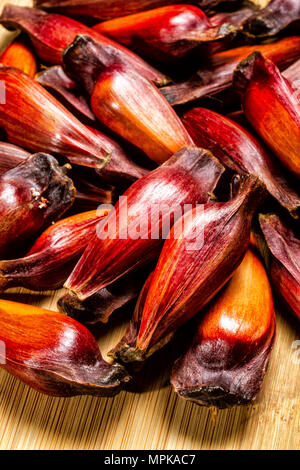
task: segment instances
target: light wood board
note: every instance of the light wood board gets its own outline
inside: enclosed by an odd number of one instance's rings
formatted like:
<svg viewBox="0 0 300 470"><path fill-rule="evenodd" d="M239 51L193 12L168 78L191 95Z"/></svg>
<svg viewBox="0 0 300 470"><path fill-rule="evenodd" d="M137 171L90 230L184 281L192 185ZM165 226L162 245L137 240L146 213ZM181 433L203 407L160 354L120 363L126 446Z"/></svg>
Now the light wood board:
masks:
<svg viewBox="0 0 300 470"><path fill-rule="evenodd" d="M111 400L83 396L69 399L50 398L35 391L0 369L0 449L151 449L155 450L174 449L300 449L300 401L299 396L300 374L300 355L295 348L299 339L299 328L286 312L277 313L277 339L262 390L256 402L252 406L214 412L178 398L172 391L168 382L171 366L167 355L162 355L159 362L152 361L140 374L135 391L124 391ZM98 327L95 333L104 354L120 340L128 319L117 314L108 325ZM56 310L56 303L62 292L37 294L20 290L4 295L7 298ZM19 4L29 4L30 0L14 1ZM6 35L2 29L2 43ZM6 2L1 0L0 6Z"/></svg>

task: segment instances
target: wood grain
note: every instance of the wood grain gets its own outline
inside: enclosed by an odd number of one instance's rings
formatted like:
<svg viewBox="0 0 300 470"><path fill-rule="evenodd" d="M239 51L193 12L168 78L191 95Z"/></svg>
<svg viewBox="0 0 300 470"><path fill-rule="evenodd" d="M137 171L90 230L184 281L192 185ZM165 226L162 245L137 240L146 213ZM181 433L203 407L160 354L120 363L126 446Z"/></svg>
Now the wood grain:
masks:
<svg viewBox="0 0 300 470"><path fill-rule="evenodd" d="M179 398L173 393L168 382L174 345L161 355L148 363L133 386L112 399L103 399L88 397L77 397L69 399L50 398L34 391L4 371L0 369L0 449L154 449L296 449L300 447L300 402L299 395L300 373L300 356L295 348L299 336L299 328L286 312L277 313L277 337L263 389L254 405L219 411L198 407ZM129 313L121 312L107 325L98 327L93 331L98 339L102 352L106 353L120 338L125 329ZM62 292L35 294L20 289L11 291L3 297L56 310L56 303ZM1 29L1 44L11 36ZM30 5L30 0L18 0L16 4ZM1 0L0 5L6 3Z"/></svg>

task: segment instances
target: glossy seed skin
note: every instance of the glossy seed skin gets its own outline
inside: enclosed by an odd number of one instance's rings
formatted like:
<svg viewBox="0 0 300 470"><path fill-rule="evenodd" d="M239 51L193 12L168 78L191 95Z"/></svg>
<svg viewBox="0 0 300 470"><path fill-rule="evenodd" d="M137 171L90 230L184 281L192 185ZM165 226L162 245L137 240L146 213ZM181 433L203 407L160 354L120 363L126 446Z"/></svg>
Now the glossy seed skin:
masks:
<svg viewBox="0 0 300 470"><path fill-rule="evenodd" d="M57 153L66 156L72 163L97 168L101 168L108 164L110 158L111 148L104 138L99 138L78 120L59 102L37 82L16 68L1 66L0 71L0 79L5 87L5 103L0 103L0 125L4 127L10 142L33 152L41 151Z"/></svg>
<svg viewBox="0 0 300 470"><path fill-rule="evenodd" d="M224 169L210 152L194 147L187 147L178 152L167 162L132 184L115 206L115 211L109 215L104 224L100 226L97 236L92 236L85 251L65 285L83 300L99 291L130 271L143 266L156 259L163 243L162 234L164 225L168 227L167 233L174 220L181 215L185 204L193 205L208 201Z"/></svg>
<svg viewBox="0 0 300 470"><path fill-rule="evenodd" d="M30 157L16 167L4 173L0 177L0 253L2 258L11 254L13 250L20 248L33 237L38 235L43 229L62 216L63 214L74 203L75 192L72 180L65 175L65 169L60 167L56 159L50 155L39 153Z"/></svg>
<svg viewBox="0 0 300 470"><path fill-rule="evenodd" d="M0 299L0 339L5 345L5 357L1 357L0 366L39 392L52 396L65 397L80 395L113 396L119 392L123 384L130 379L125 369L117 364L111 365L103 360L97 343L93 336L84 326L72 319L62 314L36 307Z"/></svg>
<svg viewBox="0 0 300 470"><path fill-rule="evenodd" d="M124 61L116 60L100 45L87 36L78 36L75 40L67 49L64 54L64 66L67 73L75 80L79 81L90 96L90 105L94 114L100 122L141 150L150 158L159 164L164 162L184 146L193 145L193 141L182 124L178 116L158 90L152 83L127 65Z"/></svg>
<svg viewBox="0 0 300 470"><path fill-rule="evenodd" d="M299 179L300 177L300 99L289 81L282 76L279 70L274 63L262 56L259 52L255 52L243 61L241 63L236 70L234 76L234 86L240 97L243 110L245 115L254 128L278 158L285 166L289 170Z"/></svg>
<svg viewBox="0 0 300 470"><path fill-rule="evenodd" d="M192 145L193 141L183 127L175 113L157 89L151 83L134 73L121 67L107 71L101 76L96 84L91 97L91 107L97 118L104 124L137 147L142 149L149 158L160 164L166 161L183 146Z"/></svg>
<svg viewBox="0 0 300 470"><path fill-rule="evenodd" d="M192 5L172 5L115 19L107 22L103 22L93 27L94 30L111 38L135 50L143 56L160 60L175 60L183 57L198 45L223 38L235 32L237 28L224 18L224 22L219 18L220 24L215 26L200 8Z"/></svg>

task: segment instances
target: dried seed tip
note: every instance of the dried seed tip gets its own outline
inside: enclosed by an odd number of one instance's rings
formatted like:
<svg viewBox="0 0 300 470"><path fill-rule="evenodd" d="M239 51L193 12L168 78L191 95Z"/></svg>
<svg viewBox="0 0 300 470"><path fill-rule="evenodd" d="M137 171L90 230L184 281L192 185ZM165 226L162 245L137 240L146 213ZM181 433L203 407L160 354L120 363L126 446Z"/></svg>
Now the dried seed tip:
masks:
<svg viewBox="0 0 300 470"><path fill-rule="evenodd" d="M259 37L267 37L275 35L300 19L300 6L298 0L271 0L267 5L267 6L251 16L245 23L243 29L246 34Z"/></svg>
<svg viewBox="0 0 300 470"><path fill-rule="evenodd" d="M288 65L295 60L299 58L299 52L300 36L292 36L280 40L270 44L259 44L252 46L244 46L233 49L223 51L212 54L209 65L200 69L192 77L185 81L168 86L161 89L162 93L171 105L177 105L187 103L206 96L219 95L221 92L220 99L224 100L224 92L230 88L232 84L232 78L234 70L238 65L240 61L256 50L260 50L265 56L274 61L281 69ZM226 102L231 95L229 92L226 96Z"/></svg>
<svg viewBox="0 0 300 470"><path fill-rule="evenodd" d="M145 282L139 293L139 295L134 311L133 315L129 323L126 331L120 342L107 354L116 360L125 363L135 363L136 365L146 358L144 355L144 351L139 350L136 345L136 341L141 321L143 308L150 284L152 279L153 273L150 273Z"/></svg>
<svg viewBox="0 0 300 470"><path fill-rule="evenodd" d="M77 296L73 293L68 293L63 296L58 300L57 305L59 311L66 314L71 317L78 321L80 321L81 314L79 312L81 309L83 313L85 311L84 310L80 301Z"/></svg>
<svg viewBox="0 0 300 470"><path fill-rule="evenodd" d="M65 50L63 54L63 61L64 69L69 76L75 80L80 82L89 94L91 94L98 77L105 67L113 65L116 61L115 56L111 47L106 45L104 46L96 42L90 37L86 35L77 35L74 40ZM118 57L118 62L121 61Z"/></svg>
<svg viewBox="0 0 300 470"><path fill-rule="evenodd" d="M224 409L235 406L240 405L246 405L252 402L251 400L245 399L221 387L202 387L189 390L189 391L177 389L173 390L182 398L201 406L211 407L215 407L218 409Z"/></svg>
<svg viewBox="0 0 300 470"><path fill-rule="evenodd" d="M18 23L22 19L27 16L33 17L35 21L37 21L42 18L47 16L47 13L41 10L23 6L19 6L14 4L6 4L3 9L1 15L0 20L5 27L15 29Z"/></svg>
<svg viewBox="0 0 300 470"><path fill-rule="evenodd" d="M235 70L233 76L233 87L238 94L242 96L245 92L248 86L252 76L254 68L258 63L258 61L262 58L262 54L258 51L255 51L247 57L241 61Z"/></svg>
<svg viewBox="0 0 300 470"><path fill-rule="evenodd" d="M191 349L181 358L176 361L172 370L171 383L175 392L183 398L202 406L215 406L220 409L229 408L233 406L250 404L255 400L262 386L264 376L267 370L270 355L274 344L275 336L275 326L273 335L270 341L249 361L234 368L226 370L210 367L209 363L205 363L206 358L203 358L200 352L200 347L194 347L193 352ZM218 347L216 344L215 351L218 355ZM214 362L214 356L210 359Z"/></svg>
<svg viewBox="0 0 300 470"><path fill-rule="evenodd" d="M125 344L122 347L116 350L112 350L107 354L115 360L125 364L130 363L141 362L145 360L145 352L136 347L133 347L129 345Z"/></svg>
<svg viewBox="0 0 300 470"><path fill-rule="evenodd" d="M105 298L101 298L101 293L104 289L100 291L98 296L97 293L85 300L81 300L76 294L72 292L66 294L58 300L57 306L59 311L64 313L83 324L88 325L95 324L99 322L105 324L108 320L114 309L110 309L106 304L106 299L109 305L109 300Z"/></svg>
<svg viewBox="0 0 300 470"><path fill-rule="evenodd" d="M115 362L111 366L108 370L108 372L102 380L102 386L106 385L110 387L114 386L121 387L123 383L127 383L131 380L131 376L128 373L126 369L122 365Z"/></svg>
<svg viewBox="0 0 300 470"><path fill-rule="evenodd" d="M99 322L106 323L110 317L114 312L127 304L131 300L137 297L141 288L146 275L145 272L138 271L137 273L130 273L122 277L118 281L99 291L82 302L75 294L65 294L58 302L59 311L62 311L73 318L84 324L94 324Z"/></svg>
<svg viewBox="0 0 300 470"><path fill-rule="evenodd" d="M204 193L207 185L207 193L211 198L213 193L209 191L212 186L216 186L225 169L218 159L208 150L194 146L184 146L173 155L170 159L163 163L164 167L175 165L177 163L182 166L188 171L192 173L195 178L199 177L199 181L203 188ZM204 171L206 174L206 178L203 178ZM211 182L215 181L215 183Z"/></svg>
<svg viewBox="0 0 300 470"><path fill-rule="evenodd" d="M241 207L245 209L247 214L252 217L253 214L266 198L268 193L264 184L260 179L252 175L248 176L240 175L240 179L241 183L237 193L235 188L234 193L236 192L234 199L238 199L243 196L243 201Z"/></svg>
<svg viewBox="0 0 300 470"><path fill-rule="evenodd" d="M254 36L261 36L268 35L268 31L269 32L275 29L275 23L273 20L265 18L265 19L261 17L254 17L244 25L244 31Z"/></svg>

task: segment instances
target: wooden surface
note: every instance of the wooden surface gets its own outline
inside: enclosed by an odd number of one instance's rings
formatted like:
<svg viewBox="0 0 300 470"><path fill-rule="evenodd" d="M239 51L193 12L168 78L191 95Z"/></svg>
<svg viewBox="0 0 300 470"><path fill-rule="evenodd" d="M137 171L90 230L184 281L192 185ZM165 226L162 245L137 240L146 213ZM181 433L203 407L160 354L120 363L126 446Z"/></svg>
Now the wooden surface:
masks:
<svg viewBox="0 0 300 470"><path fill-rule="evenodd" d="M88 397L77 397L69 399L50 398L34 391L4 371L0 369L0 449L187 449L300 449L300 401L299 396L300 374L300 355L295 348L300 337L297 325L284 311L277 315L277 338L262 390L256 402L251 406L219 411L202 408L178 398L172 391L168 381L171 365L172 350L151 361L139 375L137 383L131 390L121 393L113 399L103 399ZM124 314L115 316L108 325L98 327L94 332L104 353L117 343L125 328L127 319ZM54 309L61 292L40 294L34 294L20 290L5 294L6 298ZM14 3L28 4L28 0L23 0ZM6 3L1 0L0 5Z"/></svg>

